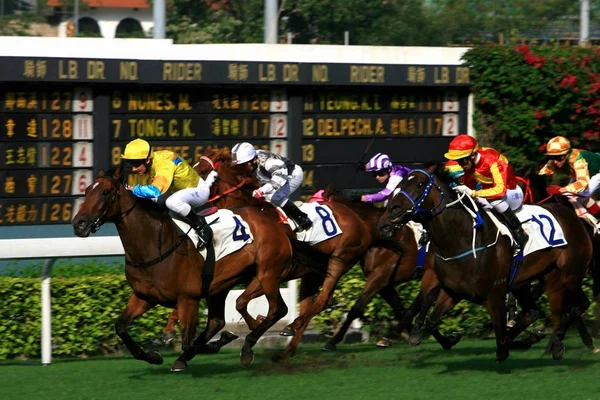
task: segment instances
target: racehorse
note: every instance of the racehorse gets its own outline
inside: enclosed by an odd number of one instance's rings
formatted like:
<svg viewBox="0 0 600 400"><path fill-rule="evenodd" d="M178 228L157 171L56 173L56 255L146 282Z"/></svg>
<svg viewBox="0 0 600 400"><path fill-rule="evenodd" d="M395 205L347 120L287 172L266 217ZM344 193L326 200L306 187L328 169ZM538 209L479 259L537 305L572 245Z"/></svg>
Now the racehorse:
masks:
<svg viewBox="0 0 600 400"><path fill-rule="evenodd" d="M390 201L380 223L381 232L387 237L410 220L422 222L428 231L436 252L435 271L442 287L450 299L446 307L437 308L437 313L428 320L429 330L435 330L441 316L450 307L463 299L485 305L491 317L496 336L496 358L499 363L509 357L509 349L516 334L506 332L506 310L505 297L511 281L509 274L516 272L511 268L513 253L510 239L500 234L488 213L482 212L483 226L476 232L473 227L473 217L447 185L450 180L441 164L435 170L413 170L401 185L401 192ZM560 359L565 354L562 340L571 321L575 321L578 327L582 324L581 315L590 304L580 287L592 256L592 244L581 222L566 207L556 204L543 206L558 220L568 244L539 251L525 257L513 283L512 289L529 288L531 281L545 275L546 287L555 289L548 296L553 318L554 331L550 343L553 358ZM473 243L468 231L477 236Z"/></svg>
<svg viewBox="0 0 600 400"><path fill-rule="evenodd" d="M224 305L228 290L252 276L259 283L268 300L269 311L265 319L247 336L242 349L241 361L245 366L253 360L252 348L265 331L287 314L287 307L279 292L281 272L290 265L292 260L292 247L282 227L256 209L250 207L237 209L235 213L247 222L254 237L254 241L217 261L214 267L214 275L209 287L203 291L203 272L205 263L192 241L186 235L180 236L171 216L157 212L152 202L135 197L122 183L123 165L107 173L100 171L98 178L86 189L84 202L72 222L75 234L81 237L87 237L106 222L113 222L116 226L125 250L125 275L133 291L125 309L115 323L116 332L135 358L154 364L160 364L164 361L159 353L145 350L131 338L127 330L133 321L155 306L177 307L179 320L182 327L182 354L172 366L171 370L183 370L196 353L215 352L205 343L224 326ZM194 340L198 316L198 305L201 297L207 297L209 312L206 329ZM227 332L216 345L221 346L238 337Z"/></svg>
<svg viewBox="0 0 600 400"><path fill-rule="evenodd" d="M300 293L300 316L282 331L282 335L293 337L283 354L276 356L276 359L285 358L293 355L302 338L303 333L313 316L319 313L331 302L334 288L343 274L364 257L368 249L379 243L398 252L405 251L405 246L394 241L383 239L377 229L375 219L370 225L345 204L331 201L327 203L341 229L341 234L313 246L328 262L326 276L311 273L308 267L285 271L282 280L302 278ZM195 167L202 177L214 169L218 172L219 178L213 186L211 201L219 208L229 208L241 206L255 205L275 221L281 221L282 217L277 209L269 203L255 199L251 196L252 190L258 186L254 178L247 176L240 167L231 165L231 154L208 148ZM261 295L262 291L258 282L252 281L237 301L236 307L247 323L251 330L257 322L247 313L247 305L250 300ZM389 291L389 298L397 316L403 315L404 311L398 296ZM295 234L287 224L281 224L285 227L287 236L295 239ZM321 284L323 288L313 303L313 299Z"/></svg>
<svg viewBox="0 0 600 400"><path fill-rule="evenodd" d="M548 195L547 177L543 175L538 175L539 166L536 163L522 168L519 172L519 176L523 178L519 179L519 184L525 194L525 201L529 204L554 203L562 204L576 213L573 203L564 195L556 196L552 195ZM594 252L593 262L589 271L593 279L592 283L593 295L596 300L596 318L592 334L595 337L600 329L600 237L594 234L594 229L586 218L581 218L592 241Z"/></svg>

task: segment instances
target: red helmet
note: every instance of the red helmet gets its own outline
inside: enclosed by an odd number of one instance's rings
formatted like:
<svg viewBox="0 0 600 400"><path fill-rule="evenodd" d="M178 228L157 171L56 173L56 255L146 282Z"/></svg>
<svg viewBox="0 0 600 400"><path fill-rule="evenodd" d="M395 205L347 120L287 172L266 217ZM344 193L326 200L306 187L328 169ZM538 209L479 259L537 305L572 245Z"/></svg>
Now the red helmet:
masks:
<svg viewBox="0 0 600 400"><path fill-rule="evenodd" d="M464 134L462 134L457 136L450 142L449 147L449 151L445 153L445 157L450 160L456 160L464 158L469 156L475 152L479 148L478 143L476 139L471 136Z"/></svg>

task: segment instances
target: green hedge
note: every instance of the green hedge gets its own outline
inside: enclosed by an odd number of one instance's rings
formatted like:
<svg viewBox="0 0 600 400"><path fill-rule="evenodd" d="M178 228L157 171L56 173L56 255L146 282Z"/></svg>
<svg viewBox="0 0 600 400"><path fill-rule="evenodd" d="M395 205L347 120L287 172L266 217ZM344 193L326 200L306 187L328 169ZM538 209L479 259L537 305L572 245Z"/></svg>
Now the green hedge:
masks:
<svg viewBox="0 0 600 400"><path fill-rule="evenodd" d="M114 331L114 322L125 306L131 290L123 276L110 275L94 277L86 276L74 278L56 278L52 280L52 315L53 355L75 357L112 354L123 350L123 345ZM41 328L40 278L24 278L0 277L0 335L3 339L0 343L0 360L18 357L39 357ZM327 334L332 332L356 299L364 287L365 280L359 268L355 267L343 277L335 292L333 306L314 318L315 327ZM456 306L451 315L443 320L442 329L464 332L469 335L480 336L489 334L491 328L488 315L483 307L464 301ZM147 345L160 338L170 310L162 307L157 307L132 324L131 335L142 344ZM364 327L374 335L386 332L392 317L391 308L378 296L368 305L363 319ZM414 281L399 287L399 292L408 307L418 291L419 281ZM201 303L200 328L204 326L205 318L202 312L205 306ZM593 304L585 317L593 319ZM586 290L591 300L590 282L586 281Z"/></svg>
<svg viewBox="0 0 600 400"><path fill-rule="evenodd" d="M500 46L480 46L469 50L463 58L471 68L471 82L475 102L474 127L481 143L501 150L517 168L541 158L543 147L551 137L558 135L566 136L577 146L597 151L600 140L600 49L551 46L530 47L525 44L514 47Z"/></svg>
<svg viewBox="0 0 600 400"><path fill-rule="evenodd" d="M125 306L131 290L123 275L119 276L110 275L98 277L60 278L52 279L52 318L53 356L76 356L81 357L119 352L124 348L114 329L114 322ZM0 359L19 357L39 357L41 329L40 278L11 278L1 277L0 282L0 335L3 339L0 343ZM148 344L161 337L170 309L157 307L132 324L131 335L143 344Z"/></svg>

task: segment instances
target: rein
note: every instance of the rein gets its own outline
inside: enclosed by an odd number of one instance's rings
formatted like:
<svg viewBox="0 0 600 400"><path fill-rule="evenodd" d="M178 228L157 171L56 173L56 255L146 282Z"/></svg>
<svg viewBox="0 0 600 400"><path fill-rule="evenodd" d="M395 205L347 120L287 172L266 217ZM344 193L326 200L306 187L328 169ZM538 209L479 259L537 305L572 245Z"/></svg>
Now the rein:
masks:
<svg viewBox="0 0 600 400"><path fill-rule="evenodd" d="M244 180L242 180L236 185L231 187L223 192L218 194L207 200L207 203L213 202L223 197L240 189L244 186ZM221 177L216 179L221 179L222 181Z"/></svg>

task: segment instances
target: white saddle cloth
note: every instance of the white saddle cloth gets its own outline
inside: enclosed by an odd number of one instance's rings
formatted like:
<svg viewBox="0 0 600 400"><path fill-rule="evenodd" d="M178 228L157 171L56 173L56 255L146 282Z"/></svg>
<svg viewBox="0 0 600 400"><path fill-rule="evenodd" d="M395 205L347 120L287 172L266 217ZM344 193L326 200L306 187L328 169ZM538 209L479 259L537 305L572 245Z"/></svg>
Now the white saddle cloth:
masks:
<svg viewBox="0 0 600 400"><path fill-rule="evenodd" d="M239 250L248 244L253 242L253 236L249 226L241 217L226 209L220 209L215 213L205 217L213 232L213 238L212 240L215 251L215 259L216 261ZM199 241L198 236L194 229L190 229L190 225L174 213L170 213L171 217L183 234L187 233L190 238L197 247ZM205 260L206 258L206 247L203 247L200 253Z"/></svg>
<svg viewBox="0 0 600 400"><path fill-rule="evenodd" d="M325 205L314 202L312 203L302 203L299 207L308 217L312 222L312 226L308 229L296 234L298 240L314 245L339 235L343 233L336 220L330 208ZM297 229L297 224L292 218L288 218L285 212L280 208L277 209L293 230Z"/></svg>
<svg viewBox="0 0 600 400"><path fill-rule="evenodd" d="M515 214L521 222L524 230L529 235L529 239L524 250L524 256L540 250L552 247L559 247L567 244L563 231L555 217L547 210L541 207L534 205L524 205L521 210ZM515 243L510 231L506 226L499 221L493 213L487 211L490 217L499 229L501 234L511 237L511 242Z"/></svg>

